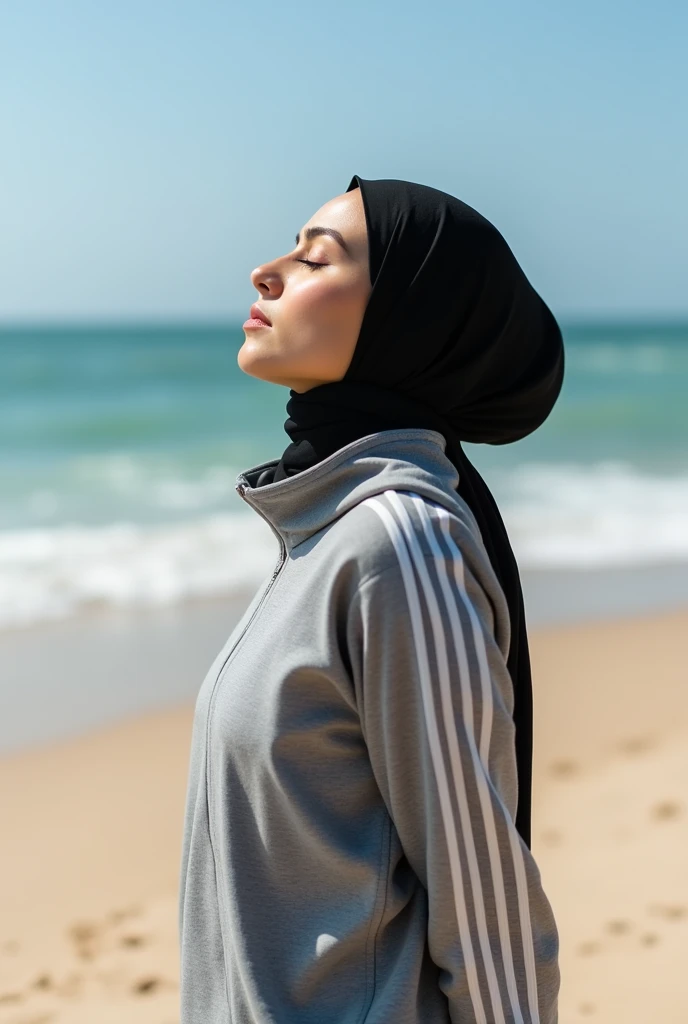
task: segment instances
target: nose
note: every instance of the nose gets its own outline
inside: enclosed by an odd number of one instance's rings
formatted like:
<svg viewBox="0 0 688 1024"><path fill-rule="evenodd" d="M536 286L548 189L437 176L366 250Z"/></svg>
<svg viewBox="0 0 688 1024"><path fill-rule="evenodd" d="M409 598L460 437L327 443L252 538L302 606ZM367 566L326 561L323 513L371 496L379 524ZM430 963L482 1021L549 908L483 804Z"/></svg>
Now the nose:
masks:
<svg viewBox="0 0 688 1024"><path fill-rule="evenodd" d="M261 293L261 295L275 297L281 293L283 286L282 278L277 269L273 264L264 264L254 269L251 273L250 277L253 287Z"/></svg>

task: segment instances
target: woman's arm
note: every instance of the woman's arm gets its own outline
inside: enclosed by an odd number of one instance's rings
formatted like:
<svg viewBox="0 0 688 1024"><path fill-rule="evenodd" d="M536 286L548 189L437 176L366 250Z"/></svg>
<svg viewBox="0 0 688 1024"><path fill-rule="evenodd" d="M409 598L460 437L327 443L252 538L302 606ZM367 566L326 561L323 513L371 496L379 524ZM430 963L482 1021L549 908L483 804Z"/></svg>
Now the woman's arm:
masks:
<svg viewBox="0 0 688 1024"><path fill-rule="evenodd" d="M503 654L494 638L492 605L460 553L455 517L428 504L418 509L429 541L422 546L405 509L410 497L368 501L386 525L397 555L397 564L361 584L352 608L351 633L355 652L354 676L362 725L376 779L410 864L428 892L428 939L430 955L440 969L440 985L447 997L451 1020L457 1024L556 1024L559 983L557 927L535 861L514 826L517 782L513 719L513 689Z"/></svg>

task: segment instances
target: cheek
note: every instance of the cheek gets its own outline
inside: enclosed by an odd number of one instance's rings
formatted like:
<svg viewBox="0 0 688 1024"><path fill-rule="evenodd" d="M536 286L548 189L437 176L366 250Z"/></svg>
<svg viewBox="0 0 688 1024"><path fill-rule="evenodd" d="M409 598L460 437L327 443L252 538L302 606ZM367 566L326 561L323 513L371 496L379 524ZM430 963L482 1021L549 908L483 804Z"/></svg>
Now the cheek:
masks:
<svg viewBox="0 0 688 1024"><path fill-rule="evenodd" d="M318 332L324 326L334 326L340 331L350 330L360 316L359 309L360 303L355 286L352 282L337 282L323 278L319 280L314 279L319 272L314 271L313 280L300 283L290 297L288 314L291 325L296 326L307 335Z"/></svg>
<svg viewBox="0 0 688 1024"><path fill-rule="evenodd" d="M323 279L300 283L291 296L287 315L293 351L312 351L312 345L320 349L323 356L342 345L353 344L357 336L365 302L355 282L330 281ZM329 342L326 349L322 348L322 339L327 336ZM319 271L314 270L313 279Z"/></svg>

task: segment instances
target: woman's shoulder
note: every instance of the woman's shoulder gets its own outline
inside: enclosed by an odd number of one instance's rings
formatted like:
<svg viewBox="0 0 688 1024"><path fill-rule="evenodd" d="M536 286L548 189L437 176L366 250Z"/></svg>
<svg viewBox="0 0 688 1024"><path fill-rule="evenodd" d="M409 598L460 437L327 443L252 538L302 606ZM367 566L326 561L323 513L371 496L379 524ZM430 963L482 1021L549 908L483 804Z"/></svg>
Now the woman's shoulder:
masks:
<svg viewBox="0 0 688 1024"><path fill-rule="evenodd" d="M455 491L442 500L415 490L387 489L363 499L338 521L338 539L360 559L367 576L400 567L400 559L410 556L428 559L461 560L470 572L492 584L496 579L473 513L460 495Z"/></svg>
<svg viewBox="0 0 688 1024"><path fill-rule="evenodd" d="M393 588L406 589L420 584L419 593L429 586L439 595L448 588L462 594L484 613L498 636L508 643L509 623L508 604L488 556L473 514L459 494L448 495L445 501L414 491L389 489L364 499L340 519L340 539L356 559L359 587L377 588L381 599Z"/></svg>

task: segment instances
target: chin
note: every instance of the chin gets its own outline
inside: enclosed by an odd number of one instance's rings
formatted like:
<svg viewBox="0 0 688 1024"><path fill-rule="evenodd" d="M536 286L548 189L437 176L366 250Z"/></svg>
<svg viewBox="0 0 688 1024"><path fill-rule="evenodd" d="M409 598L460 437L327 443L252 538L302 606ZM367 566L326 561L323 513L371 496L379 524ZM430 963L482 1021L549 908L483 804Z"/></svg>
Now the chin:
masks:
<svg viewBox="0 0 688 1024"><path fill-rule="evenodd" d="M237 353L237 363L240 369L246 374L269 383L279 384L289 387L291 386L280 373L280 368L275 365L275 360L268 357L263 357L257 352L251 352L251 346L247 349L245 344Z"/></svg>
<svg viewBox="0 0 688 1024"><path fill-rule="evenodd" d="M260 343L256 343L256 339L247 335L243 344L237 354L237 363L242 371L253 376L261 376L260 370L262 365L266 366L267 360L261 350Z"/></svg>

